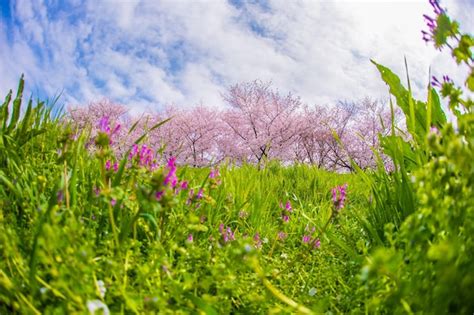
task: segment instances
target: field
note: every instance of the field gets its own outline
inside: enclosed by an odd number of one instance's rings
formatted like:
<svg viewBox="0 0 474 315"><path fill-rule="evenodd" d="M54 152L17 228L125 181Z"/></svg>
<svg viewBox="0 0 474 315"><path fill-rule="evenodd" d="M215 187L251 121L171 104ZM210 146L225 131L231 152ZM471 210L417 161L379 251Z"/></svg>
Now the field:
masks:
<svg viewBox="0 0 474 315"><path fill-rule="evenodd" d="M465 314L474 312L474 224L474 129L473 102L462 93L474 90L472 38L459 32L456 25L447 24L458 44L455 59L472 67L464 87L458 87L448 78L441 84L437 80L428 88L426 101L415 101L394 72L374 62L383 79L389 86L395 104L405 116L406 129L399 129L393 120L388 134L380 135L380 152L374 149L375 163L363 169L353 160L349 161L351 172L335 172L304 163L286 163L261 156L257 163L234 163L224 161L210 167L196 167L177 162L174 156L159 160L160 152L147 148L150 132L165 127L169 120L164 120L136 135L138 123L123 127L126 135L134 135L133 141L119 153L116 149L116 126L105 116L83 128L63 112L41 101L25 103L21 78L16 97L10 92L0 110L0 314L189 314L387 313ZM447 99L456 124L447 120L437 90ZM345 146L334 131L335 142ZM440 21L448 16L439 14Z"/></svg>

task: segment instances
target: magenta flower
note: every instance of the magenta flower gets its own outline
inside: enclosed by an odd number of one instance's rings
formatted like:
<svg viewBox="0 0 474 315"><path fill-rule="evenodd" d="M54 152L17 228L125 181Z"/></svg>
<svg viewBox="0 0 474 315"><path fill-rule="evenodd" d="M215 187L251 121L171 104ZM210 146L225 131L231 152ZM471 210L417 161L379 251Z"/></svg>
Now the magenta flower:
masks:
<svg viewBox="0 0 474 315"><path fill-rule="evenodd" d="M173 157L168 160L167 167L169 170L167 175L164 180L164 184L165 186L169 185L173 188L175 187L177 183L176 168L175 162L176 158Z"/></svg>
<svg viewBox="0 0 474 315"><path fill-rule="evenodd" d="M347 183L346 184L332 188L332 198L335 209L338 211L343 208L344 208L344 205L346 197Z"/></svg>
<svg viewBox="0 0 474 315"><path fill-rule="evenodd" d="M110 137L111 137L116 133L118 132L121 127L120 123L116 125L112 131L112 128L110 126L109 116L105 116L101 118L98 124L99 131L106 134Z"/></svg>
<svg viewBox="0 0 474 315"><path fill-rule="evenodd" d="M203 196L203 189L202 188L200 189L199 190L196 196L197 199L201 199Z"/></svg>
<svg viewBox="0 0 474 315"><path fill-rule="evenodd" d="M219 169L215 168L216 169L213 169L210 171L209 178L215 178L219 176Z"/></svg>
<svg viewBox="0 0 474 315"><path fill-rule="evenodd" d="M133 144L132 148L129 154L129 158L130 160L133 159L134 156L138 154L139 151L138 146L137 144Z"/></svg>
<svg viewBox="0 0 474 315"><path fill-rule="evenodd" d="M110 170L111 166L111 161L109 160L107 160L105 164L105 168L108 172Z"/></svg>
<svg viewBox="0 0 474 315"><path fill-rule="evenodd" d="M111 199L110 203L112 207L116 205L117 201L115 199Z"/></svg>
<svg viewBox="0 0 474 315"><path fill-rule="evenodd" d="M320 248L321 244L319 237L318 239L316 239L313 243L313 248Z"/></svg>
<svg viewBox="0 0 474 315"><path fill-rule="evenodd" d="M285 223L288 222L289 222L290 218L288 215L284 214L282 215L282 219Z"/></svg>
<svg viewBox="0 0 474 315"><path fill-rule="evenodd" d="M103 116L100 120L98 124L98 127L101 132L108 134L111 130L109 124L109 120L108 116Z"/></svg>
<svg viewBox="0 0 474 315"><path fill-rule="evenodd" d="M119 168L119 166L118 162L116 162L113 164L113 168L114 172L117 172Z"/></svg>
<svg viewBox="0 0 474 315"><path fill-rule="evenodd" d="M157 200L161 200L162 196L163 198L164 192L163 190L156 192L155 196Z"/></svg>
<svg viewBox="0 0 474 315"><path fill-rule="evenodd" d="M285 205L285 209L289 212L292 212L292 207L290 201L287 201Z"/></svg>
<svg viewBox="0 0 474 315"><path fill-rule="evenodd" d="M189 234L187 238L188 243L189 242L193 242L193 235L191 234Z"/></svg>
<svg viewBox="0 0 474 315"><path fill-rule="evenodd" d="M302 239L302 242L305 243L309 243L311 240L311 236L309 235L304 235Z"/></svg>
<svg viewBox="0 0 474 315"><path fill-rule="evenodd" d="M189 189L188 188L188 182L186 181L182 181L180 185L180 189L183 190Z"/></svg>

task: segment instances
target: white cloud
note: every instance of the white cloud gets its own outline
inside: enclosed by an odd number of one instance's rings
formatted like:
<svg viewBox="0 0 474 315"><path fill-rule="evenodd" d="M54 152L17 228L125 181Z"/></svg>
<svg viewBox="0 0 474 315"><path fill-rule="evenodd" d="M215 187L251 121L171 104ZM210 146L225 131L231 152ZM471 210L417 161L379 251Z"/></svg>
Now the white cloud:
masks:
<svg viewBox="0 0 474 315"><path fill-rule="evenodd" d="M425 28L422 14L432 12L428 2L423 0L401 1L294 1L270 0L261 5L254 3L236 7L227 2L183 1L88 1L84 5L71 1L67 10L53 7L37 0L22 0L17 2L14 13L15 24L0 21L0 46L8 48L0 50L0 93L5 94L8 88L15 87L20 72L25 73L29 90L41 89L50 96L64 89L62 101L67 103L82 104L106 96L117 102L133 107L134 112L173 103L185 106L200 102L211 105L222 105L221 93L231 84L257 79L270 80L283 92L291 91L308 103L326 104L343 99L356 99L365 96L386 97L388 93L375 68L370 62L371 58L391 68L404 79L405 74L403 57L407 57L416 97L422 98L428 78L428 70L431 64L433 75L448 73L456 78L462 76L462 71L453 66L447 53L439 53L421 40L420 30ZM473 29L472 6L468 0L451 0L443 3L468 32ZM11 39L7 40L6 32L11 33Z"/></svg>

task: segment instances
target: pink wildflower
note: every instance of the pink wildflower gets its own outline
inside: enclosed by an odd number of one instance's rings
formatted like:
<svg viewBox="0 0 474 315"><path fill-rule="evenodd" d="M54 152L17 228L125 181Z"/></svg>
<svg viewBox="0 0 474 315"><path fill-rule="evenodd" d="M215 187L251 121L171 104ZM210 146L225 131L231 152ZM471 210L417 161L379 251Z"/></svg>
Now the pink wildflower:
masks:
<svg viewBox="0 0 474 315"><path fill-rule="evenodd" d="M284 240L287 236L287 234L285 232L281 231L279 232L278 232L277 236L279 240Z"/></svg>

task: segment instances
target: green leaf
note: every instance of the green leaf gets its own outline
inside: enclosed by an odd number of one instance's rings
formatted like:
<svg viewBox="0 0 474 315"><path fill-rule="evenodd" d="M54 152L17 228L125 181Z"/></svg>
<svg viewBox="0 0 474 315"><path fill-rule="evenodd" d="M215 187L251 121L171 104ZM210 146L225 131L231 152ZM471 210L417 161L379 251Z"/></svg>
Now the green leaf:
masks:
<svg viewBox="0 0 474 315"><path fill-rule="evenodd" d="M12 117L9 125L8 128L10 131L14 129L15 128L20 116L20 111L23 92L24 86L24 76L22 75L20 79L19 85L18 88L17 95L13 103L13 106Z"/></svg>
<svg viewBox="0 0 474 315"><path fill-rule="evenodd" d="M474 92L474 71L473 73L472 71L466 80L466 86L467 86L469 90Z"/></svg>
<svg viewBox="0 0 474 315"><path fill-rule="evenodd" d="M5 100L0 109L0 121L2 121L2 130L5 130L9 116L9 105L11 100L12 94L12 90L10 90L5 99Z"/></svg>

